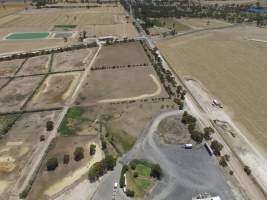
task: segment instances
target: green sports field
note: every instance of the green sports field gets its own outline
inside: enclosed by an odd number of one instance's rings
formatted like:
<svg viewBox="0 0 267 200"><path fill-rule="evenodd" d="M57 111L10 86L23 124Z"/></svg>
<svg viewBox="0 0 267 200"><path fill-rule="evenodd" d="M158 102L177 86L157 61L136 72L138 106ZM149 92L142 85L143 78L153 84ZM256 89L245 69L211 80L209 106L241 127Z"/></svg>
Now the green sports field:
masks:
<svg viewBox="0 0 267 200"><path fill-rule="evenodd" d="M39 39L43 39L48 37L49 36L49 32L18 32L16 33L12 33L6 37L6 39L11 40L24 40Z"/></svg>

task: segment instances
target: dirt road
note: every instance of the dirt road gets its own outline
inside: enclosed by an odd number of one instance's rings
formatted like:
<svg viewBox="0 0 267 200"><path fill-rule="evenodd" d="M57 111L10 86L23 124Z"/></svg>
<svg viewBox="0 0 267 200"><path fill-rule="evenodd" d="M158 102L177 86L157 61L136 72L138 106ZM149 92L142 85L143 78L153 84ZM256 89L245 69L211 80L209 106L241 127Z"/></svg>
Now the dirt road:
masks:
<svg viewBox="0 0 267 200"><path fill-rule="evenodd" d="M87 67L79 81L79 82L72 95L68 100L66 104L61 112L52 132L50 132L49 136L46 140L44 146L35 153L35 162L33 163L29 163L31 164L30 171L25 172L27 171L22 172L22 174L26 174L26 178L24 182L21 187L17 186L15 191L14 189L14 191L16 195L11 197L13 199L11 200L19 199L18 195L21 192L25 189L29 182L40 165L49 145L54 138L55 138L58 133L57 131L64 117L68 110L75 101L77 97L79 91L87 76L90 72L90 70L98 54L102 47L101 43L96 53ZM26 166L25 169L29 169Z"/></svg>

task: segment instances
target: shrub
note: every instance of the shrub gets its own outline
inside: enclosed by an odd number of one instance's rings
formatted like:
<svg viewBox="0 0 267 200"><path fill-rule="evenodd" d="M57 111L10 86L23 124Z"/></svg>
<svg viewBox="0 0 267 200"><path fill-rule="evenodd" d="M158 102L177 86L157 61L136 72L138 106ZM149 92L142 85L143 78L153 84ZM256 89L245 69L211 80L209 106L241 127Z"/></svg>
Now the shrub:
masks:
<svg viewBox="0 0 267 200"><path fill-rule="evenodd" d="M113 156L109 155L108 154L104 160L103 159L105 167L107 170L113 170L116 165L116 160Z"/></svg>
<svg viewBox="0 0 267 200"><path fill-rule="evenodd" d="M107 144L106 141L102 140L101 142L102 150L105 150L107 148Z"/></svg>
<svg viewBox="0 0 267 200"><path fill-rule="evenodd" d="M45 136L43 135L40 136L40 141L43 142L41 141L45 141Z"/></svg>
<svg viewBox="0 0 267 200"><path fill-rule="evenodd" d="M63 158L63 162L64 164L68 164L70 159L70 156L67 154L65 154Z"/></svg>
<svg viewBox="0 0 267 200"><path fill-rule="evenodd" d="M54 122L52 121L47 121L46 126L47 131L52 131L54 127Z"/></svg>
<svg viewBox="0 0 267 200"><path fill-rule="evenodd" d="M231 176L234 174L234 171L230 170L229 173Z"/></svg>
<svg viewBox="0 0 267 200"><path fill-rule="evenodd" d="M95 154L96 150L96 145L95 144L91 144L90 147L90 154L91 156Z"/></svg>
<svg viewBox="0 0 267 200"><path fill-rule="evenodd" d="M139 176L138 172L134 172L133 177L136 178Z"/></svg>
<svg viewBox="0 0 267 200"><path fill-rule="evenodd" d="M244 166L244 170L247 174L248 176L251 175L251 171L252 172L249 166Z"/></svg>
<svg viewBox="0 0 267 200"><path fill-rule="evenodd" d="M160 179L163 174L162 170L159 164L156 164L151 167L151 171L150 176L155 178Z"/></svg>
<svg viewBox="0 0 267 200"><path fill-rule="evenodd" d="M84 149L81 147L76 147L75 151L74 152L74 159L75 161L79 161L84 158Z"/></svg>
<svg viewBox="0 0 267 200"><path fill-rule="evenodd" d="M48 159L46 163L47 169L48 171L52 171L56 169L58 166L58 162L57 158L53 157L53 158Z"/></svg>
<svg viewBox="0 0 267 200"><path fill-rule="evenodd" d="M130 197L134 197L135 194L134 191L127 189L126 191L126 195Z"/></svg>

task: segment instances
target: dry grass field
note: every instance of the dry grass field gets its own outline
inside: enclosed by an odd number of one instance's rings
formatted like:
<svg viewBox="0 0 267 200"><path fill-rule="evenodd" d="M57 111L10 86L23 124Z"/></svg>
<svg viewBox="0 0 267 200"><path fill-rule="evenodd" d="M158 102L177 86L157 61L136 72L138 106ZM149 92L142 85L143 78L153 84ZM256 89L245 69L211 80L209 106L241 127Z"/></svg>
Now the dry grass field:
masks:
<svg viewBox="0 0 267 200"><path fill-rule="evenodd" d="M7 86L1 89L0 96L0 112L4 112L17 111L20 109L27 99L32 93L37 86L40 81L42 80L43 76L33 76L35 77L20 78L16 78L10 82Z"/></svg>
<svg viewBox="0 0 267 200"><path fill-rule="evenodd" d="M123 7L120 5L113 7L102 5L104 6L87 9L80 8L70 9L34 9L28 10L15 14L0 18L0 37L3 39L9 34L13 32L34 32L55 31L55 25L75 25L76 27L70 31L76 32L86 30L88 37L110 35L121 37L129 37L138 36L138 32L132 24L131 22L127 23L126 18L126 13ZM32 50L50 47L56 47L65 46L77 42L78 34L73 38L69 38L67 43L64 42L62 38L54 39L47 39L26 41L24 40L17 41L7 40L0 40L0 54L11 52L29 51Z"/></svg>
<svg viewBox="0 0 267 200"><path fill-rule="evenodd" d="M94 67L111 66L126 66L136 64L149 64L150 62L144 51L143 47L142 46L139 42L129 42L125 43L122 43L113 45L105 46L100 52L94 64Z"/></svg>
<svg viewBox="0 0 267 200"><path fill-rule="evenodd" d="M14 74L18 69L20 67L24 60L22 59L17 59L15 60L0 62L0 75L1 77L6 76L10 76L14 75Z"/></svg>
<svg viewBox="0 0 267 200"><path fill-rule="evenodd" d="M92 48L88 49L84 49L72 51L62 52L64 53L59 53L54 55L52 70L53 71L63 71L77 69L81 69L85 68L85 65L86 61L90 60L90 58L92 58L96 50L95 48Z"/></svg>
<svg viewBox="0 0 267 200"><path fill-rule="evenodd" d="M261 29L254 27L243 26L224 30L204 32L163 41L157 44L164 56L175 70L182 77L189 75L198 80L206 87L211 94L223 102L224 108L238 124L242 131L251 142L258 145L258 148L267 154L267 133L266 135L267 125L266 121L267 113L267 94L266 90L267 86L267 67L266 69L267 59L266 54L267 52L266 45L259 42L248 40L252 38L266 40L267 38L267 33L266 29Z"/></svg>
<svg viewBox="0 0 267 200"><path fill-rule="evenodd" d="M0 9L0 18L11 14L15 13L28 7L30 7L30 5L29 4L19 3L5 3L4 6L5 4L4 8L1 4Z"/></svg>
<svg viewBox="0 0 267 200"><path fill-rule="evenodd" d="M49 151L46 160L53 157L57 158L59 162L59 165L56 170L52 171L47 171L46 162L43 163L41 170L34 184L32 192L29 195L27 199L31 200L35 200L37 199L41 200L45 200L49 199L49 196L52 196L66 187L70 186L76 181L87 177L88 170L89 170L88 166L92 161L93 157L89 155L90 144L94 143L95 144L99 142L96 136L75 136L67 137L61 136L54 140ZM75 161L73 153L74 153L76 147L84 147L84 158L79 161ZM69 163L65 164L63 162L63 155L69 155ZM101 156L101 151L98 147L97 150L96 156Z"/></svg>
<svg viewBox="0 0 267 200"><path fill-rule="evenodd" d="M48 66L49 56L45 56L47 55L43 56L39 56L30 58L25 62L23 66L19 71L17 74L18 75L28 75L44 73L48 72Z"/></svg>
<svg viewBox="0 0 267 200"><path fill-rule="evenodd" d="M182 19L178 19L178 23L179 22L193 29L213 28L222 27L231 25L230 23L220 20L213 19L207 18L180 18Z"/></svg>
<svg viewBox="0 0 267 200"><path fill-rule="evenodd" d="M0 199L3 200L8 199L8 194L16 187L22 183L25 178L25 174L21 172L27 172L30 166L29 163L33 161L34 157L34 152L37 151L37 148L42 146L43 142L40 142L40 136L43 135L47 138L48 134L46 131L46 122L49 120L54 120L58 116L58 112L44 112L40 113L36 113L26 114L21 115L6 135L0 141L0 187L1 185L0 194ZM7 120L0 120L0 126L2 126Z"/></svg>
<svg viewBox="0 0 267 200"><path fill-rule="evenodd" d="M93 103L100 103L121 101L134 100L151 97L163 96L167 96L164 89L162 88L158 79L156 78L157 76L152 67L145 66L143 67L127 68L121 69L105 70L101 70L95 71L89 75L85 84L84 84L76 102L82 105L89 105Z"/></svg>
<svg viewBox="0 0 267 200"><path fill-rule="evenodd" d="M74 73L70 73L60 74L50 75L43 83L39 89L31 100L28 106L31 108L43 108L60 106L64 105L65 102L72 93L77 84L78 81L80 76L80 73L76 72Z"/></svg>

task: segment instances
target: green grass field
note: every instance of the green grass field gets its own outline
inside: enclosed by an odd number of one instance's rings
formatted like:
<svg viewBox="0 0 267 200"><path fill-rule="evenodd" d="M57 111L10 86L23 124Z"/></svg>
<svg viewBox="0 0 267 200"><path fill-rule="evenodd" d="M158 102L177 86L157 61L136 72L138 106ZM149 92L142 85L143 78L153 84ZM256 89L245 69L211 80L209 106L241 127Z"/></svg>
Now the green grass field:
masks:
<svg viewBox="0 0 267 200"><path fill-rule="evenodd" d="M77 27L77 25L56 25L53 27L53 31L70 31Z"/></svg>
<svg viewBox="0 0 267 200"><path fill-rule="evenodd" d="M44 39L48 37L49 36L49 32L29 32L25 33L21 32L21 33L19 32L17 33L13 33L7 36L6 39L11 40L22 40L39 39Z"/></svg>

